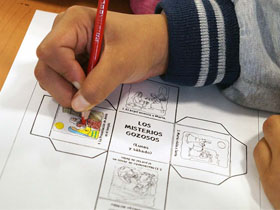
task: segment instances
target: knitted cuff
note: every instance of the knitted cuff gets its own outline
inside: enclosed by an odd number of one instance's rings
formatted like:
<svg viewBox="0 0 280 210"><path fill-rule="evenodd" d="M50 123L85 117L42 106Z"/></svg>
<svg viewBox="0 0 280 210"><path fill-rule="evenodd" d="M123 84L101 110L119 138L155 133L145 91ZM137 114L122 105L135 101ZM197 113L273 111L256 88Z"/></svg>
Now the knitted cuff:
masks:
<svg viewBox="0 0 280 210"><path fill-rule="evenodd" d="M161 77L165 80L183 85L194 86L202 86L219 83L225 85L232 84L239 76L240 71L239 58L239 28L233 4L230 0L162 0L157 6L156 13L160 13L163 9L168 20L169 42L169 60L167 73Z"/></svg>

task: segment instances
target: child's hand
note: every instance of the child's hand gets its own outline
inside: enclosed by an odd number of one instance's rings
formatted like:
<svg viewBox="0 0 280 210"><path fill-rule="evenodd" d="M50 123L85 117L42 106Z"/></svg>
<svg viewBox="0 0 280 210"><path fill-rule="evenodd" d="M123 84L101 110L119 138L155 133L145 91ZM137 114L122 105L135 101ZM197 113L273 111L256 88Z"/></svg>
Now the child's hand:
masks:
<svg viewBox="0 0 280 210"><path fill-rule="evenodd" d="M276 209L280 209L280 115L275 115L268 118L265 122L263 126L264 137L258 143L254 151L254 156L259 173L262 184L265 192L268 198L274 207Z"/></svg>
<svg viewBox="0 0 280 210"><path fill-rule="evenodd" d="M54 23L52 30L43 41L37 49L37 53L39 60L35 69L35 75L43 89L47 90L62 106L68 107L72 106L76 111L85 111L103 101L116 87L122 83L128 83L137 82L155 76L160 75L164 73L167 65L168 49L168 36L166 19L164 15L132 15L110 12L107 15L104 37L104 48L99 62L90 74L86 77L82 68L81 63L90 52L91 40L96 10L91 8L74 6L70 8L62 14L58 15ZM72 84L79 89L78 93Z"/></svg>

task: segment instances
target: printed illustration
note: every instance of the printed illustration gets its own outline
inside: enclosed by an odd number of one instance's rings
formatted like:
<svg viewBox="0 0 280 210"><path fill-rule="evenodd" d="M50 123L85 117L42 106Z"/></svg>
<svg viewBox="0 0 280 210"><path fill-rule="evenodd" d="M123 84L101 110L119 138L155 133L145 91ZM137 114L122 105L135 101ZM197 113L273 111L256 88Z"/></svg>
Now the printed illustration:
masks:
<svg viewBox="0 0 280 210"><path fill-rule="evenodd" d="M109 193L109 198L116 200L124 201L136 204L148 206L153 207L155 203L155 199L158 179L158 175L157 174L127 166L123 166L119 167L116 167L114 173Z"/></svg>
<svg viewBox="0 0 280 210"><path fill-rule="evenodd" d="M54 127L55 131L59 131L65 133L96 139L100 138L99 137L101 127L102 123L102 119L104 118L104 113L99 111L93 110L90 113L89 117L86 122L86 126L81 123L81 113L78 113L73 110L69 108L60 108L58 112L54 125Z"/></svg>
<svg viewBox="0 0 280 210"><path fill-rule="evenodd" d="M145 112L150 113L156 114L164 116L166 114L169 95L169 90L167 87L163 86L159 86L158 89L152 89L148 92L145 90L133 90L132 86L131 85L129 92L129 96L126 102L126 107L129 108Z"/></svg>
<svg viewBox="0 0 280 210"><path fill-rule="evenodd" d="M209 136L198 134L196 133L184 132L182 137L181 152L181 158L193 161L197 161L202 162L213 165L216 165L220 167L226 168L228 167L229 159L229 145L228 141Z"/></svg>

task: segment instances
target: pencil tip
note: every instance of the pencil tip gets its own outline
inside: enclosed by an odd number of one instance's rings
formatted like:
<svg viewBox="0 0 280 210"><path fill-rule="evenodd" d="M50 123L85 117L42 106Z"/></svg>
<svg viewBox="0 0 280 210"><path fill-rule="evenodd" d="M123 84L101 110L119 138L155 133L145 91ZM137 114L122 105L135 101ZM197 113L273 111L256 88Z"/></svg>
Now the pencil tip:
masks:
<svg viewBox="0 0 280 210"><path fill-rule="evenodd" d="M84 117L85 116L82 116L81 121L82 125L86 125L86 121Z"/></svg>

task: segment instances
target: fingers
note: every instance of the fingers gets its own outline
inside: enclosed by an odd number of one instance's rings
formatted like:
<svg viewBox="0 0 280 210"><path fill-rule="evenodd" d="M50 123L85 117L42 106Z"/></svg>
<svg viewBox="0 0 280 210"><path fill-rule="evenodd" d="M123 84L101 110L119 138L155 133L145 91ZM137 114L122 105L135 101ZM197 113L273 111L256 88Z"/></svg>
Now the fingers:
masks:
<svg viewBox="0 0 280 210"><path fill-rule="evenodd" d="M125 74L122 74L121 69L116 69L117 64L112 64L109 60L105 58L101 58L97 66L92 70L83 83L81 88L74 97L72 102L72 106L74 110L79 112L88 110L93 107L100 103L107 98L110 93L118 86L121 84L126 76Z"/></svg>
<svg viewBox="0 0 280 210"><path fill-rule="evenodd" d="M81 84L85 78L85 75L83 70L76 58L78 55L87 53L89 42L90 44L92 31L94 16L94 11L88 8L80 7L75 6L70 8L65 12L58 15L55 20L51 31L42 42L37 49L37 55L40 61L42 61L59 74L71 83L77 83Z"/></svg>
<svg viewBox="0 0 280 210"><path fill-rule="evenodd" d="M268 144L264 138L262 138L258 143L255 148L254 151L254 157L259 174L261 178L262 178L265 173L269 167L271 163L272 156L270 148Z"/></svg>
<svg viewBox="0 0 280 210"><path fill-rule="evenodd" d="M280 158L280 116L278 115L272 115L264 122L263 127L264 137L266 140L272 152L272 157L275 158Z"/></svg>
<svg viewBox="0 0 280 210"><path fill-rule="evenodd" d="M37 53L39 60L44 62L45 63L68 81L71 83L75 82L82 83L85 78L85 76L84 72L82 68L76 59L75 55L72 49L65 47L60 46L56 46L52 43L48 43L48 41L44 41L39 47L38 46Z"/></svg>
<svg viewBox="0 0 280 210"><path fill-rule="evenodd" d="M280 136L280 115L273 115L266 120L263 126L264 138L260 140L256 147L254 151L254 155L256 163L260 176L264 190L268 198L276 210L280 208L279 195L280 197L280 181L279 177L280 171L279 165L280 159L280 140L279 142Z"/></svg>
<svg viewBox="0 0 280 210"><path fill-rule="evenodd" d="M58 15L55 20L51 31L42 42L37 49L37 55L39 59L38 63L35 69L35 75L41 87L47 91L63 106L71 107L71 101L76 91L73 87L72 84L78 89L84 80L85 78L85 74L79 62L82 54L83 57L87 52L91 37L92 30L95 11L89 8L81 7L71 7L64 12Z"/></svg>
<svg viewBox="0 0 280 210"><path fill-rule="evenodd" d="M71 107L71 101L76 91L71 84L67 81L60 75L52 69L45 64L44 62L40 61L36 64L35 71L35 75L40 85L43 89L48 91L54 98L54 99L64 107Z"/></svg>

